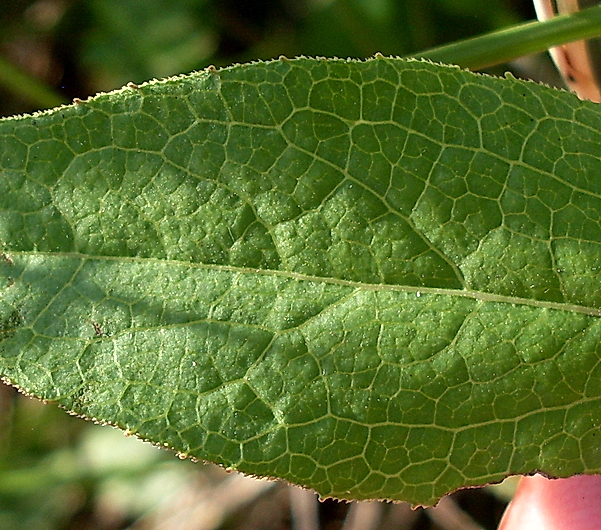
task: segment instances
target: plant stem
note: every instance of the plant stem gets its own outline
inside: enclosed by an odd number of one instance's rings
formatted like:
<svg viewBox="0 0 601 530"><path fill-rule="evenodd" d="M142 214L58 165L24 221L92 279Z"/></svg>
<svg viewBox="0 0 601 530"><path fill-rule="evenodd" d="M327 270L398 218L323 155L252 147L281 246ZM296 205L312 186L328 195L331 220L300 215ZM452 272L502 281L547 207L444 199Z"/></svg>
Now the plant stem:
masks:
<svg viewBox="0 0 601 530"><path fill-rule="evenodd" d="M0 56L0 84L19 97L28 101L33 104L38 108L51 108L66 103L66 100L42 83L22 71Z"/></svg>
<svg viewBox="0 0 601 530"><path fill-rule="evenodd" d="M554 46L574 41L590 39L601 35L601 4L569 15L559 16L547 21L541 22L535 21L517 25L497 31L419 52L410 56L416 58L426 58L436 62L457 64L462 67L476 70L492 65L506 62L528 54L544 51Z"/></svg>

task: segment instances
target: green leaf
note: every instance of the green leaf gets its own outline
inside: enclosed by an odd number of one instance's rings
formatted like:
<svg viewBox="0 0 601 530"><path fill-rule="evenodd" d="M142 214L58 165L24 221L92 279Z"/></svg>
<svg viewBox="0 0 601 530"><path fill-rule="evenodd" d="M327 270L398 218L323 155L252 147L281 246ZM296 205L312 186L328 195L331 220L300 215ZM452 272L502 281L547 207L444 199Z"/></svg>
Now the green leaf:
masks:
<svg viewBox="0 0 601 530"><path fill-rule="evenodd" d="M554 476L601 471L601 288L601 159L601 114L597 105L533 83L482 76L425 62L378 58L367 62L302 59L240 66L126 88L57 110L0 121L0 240L5 245L0 267L0 373L26 393L56 402L76 414L112 425L195 458L209 460L255 475L278 477L316 489L321 495L350 499L384 498L431 504L448 491L539 470Z"/></svg>

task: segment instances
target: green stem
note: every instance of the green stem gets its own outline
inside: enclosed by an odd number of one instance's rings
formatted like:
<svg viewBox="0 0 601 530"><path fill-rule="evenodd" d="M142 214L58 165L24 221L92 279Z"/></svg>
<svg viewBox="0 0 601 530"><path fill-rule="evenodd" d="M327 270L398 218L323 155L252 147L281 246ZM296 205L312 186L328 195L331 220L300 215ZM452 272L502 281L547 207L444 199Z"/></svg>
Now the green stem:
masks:
<svg viewBox="0 0 601 530"><path fill-rule="evenodd" d="M19 97L28 101L33 104L38 108L51 108L66 103L66 100L42 83L22 71L0 56L0 85L7 89Z"/></svg>
<svg viewBox="0 0 601 530"><path fill-rule="evenodd" d="M436 62L457 64L462 67L476 70L492 65L506 62L528 54L544 51L554 46L574 41L588 39L601 36L601 4L569 15L559 16L544 22L529 22L486 34L476 37L455 42L451 44L433 48L410 55L416 58L426 58Z"/></svg>

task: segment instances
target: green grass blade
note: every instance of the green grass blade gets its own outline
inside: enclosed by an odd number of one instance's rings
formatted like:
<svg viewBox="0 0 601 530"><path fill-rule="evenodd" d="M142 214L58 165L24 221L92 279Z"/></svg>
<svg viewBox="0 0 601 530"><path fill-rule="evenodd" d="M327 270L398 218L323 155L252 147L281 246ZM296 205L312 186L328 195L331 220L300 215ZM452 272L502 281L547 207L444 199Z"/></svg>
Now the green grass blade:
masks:
<svg viewBox="0 0 601 530"><path fill-rule="evenodd" d="M417 58L426 58L436 62L455 64L465 68L476 70L496 64L504 63L526 55L544 51L554 46L574 41L590 39L601 36L601 6L594 6L573 14L560 16L544 22L530 22L431 49L410 55Z"/></svg>

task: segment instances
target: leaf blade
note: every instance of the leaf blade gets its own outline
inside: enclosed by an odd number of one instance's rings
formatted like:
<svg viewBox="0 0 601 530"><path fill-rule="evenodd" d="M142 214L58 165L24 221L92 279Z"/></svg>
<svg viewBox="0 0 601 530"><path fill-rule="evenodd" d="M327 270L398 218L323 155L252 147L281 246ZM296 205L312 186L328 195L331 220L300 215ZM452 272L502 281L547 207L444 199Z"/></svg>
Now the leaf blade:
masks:
<svg viewBox="0 0 601 530"><path fill-rule="evenodd" d="M152 441L253 474L277 476L316 488L323 496L402 499L428 505L448 491L538 469L557 476L600 469L595 448L600 299L594 286L599 274L599 185L594 178L601 119L597 107L533 84L483 77L426 63L379 59L367 62L302 60L259 64L152 84L29 118L0 122L7 142L2 153L1 236L5 244L1 316L2 374L22 389L90 418L115 424Z"/></svg>

